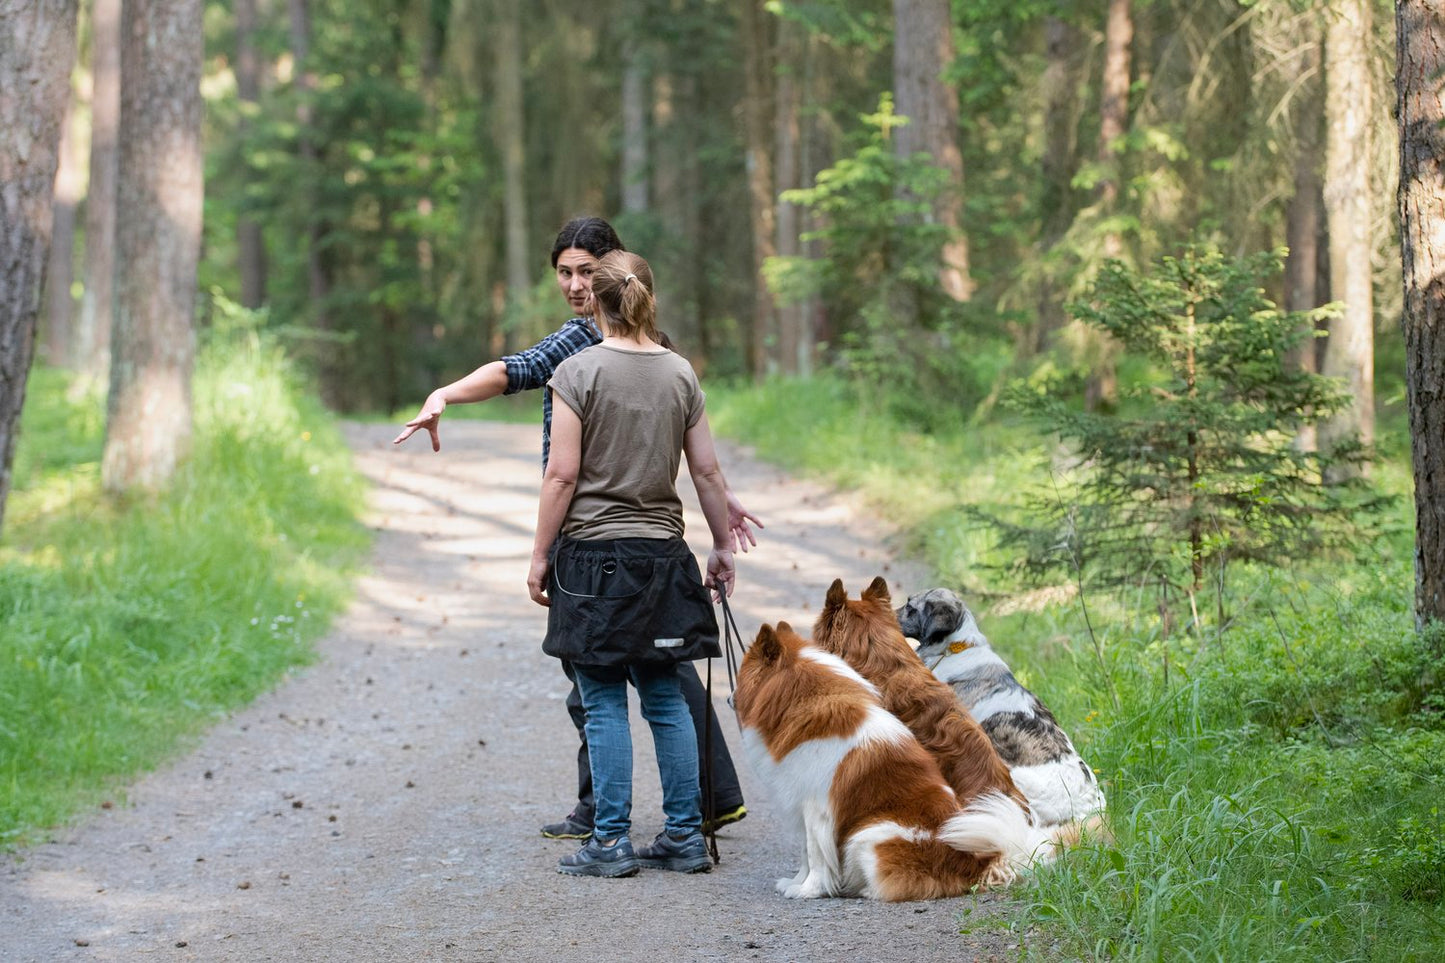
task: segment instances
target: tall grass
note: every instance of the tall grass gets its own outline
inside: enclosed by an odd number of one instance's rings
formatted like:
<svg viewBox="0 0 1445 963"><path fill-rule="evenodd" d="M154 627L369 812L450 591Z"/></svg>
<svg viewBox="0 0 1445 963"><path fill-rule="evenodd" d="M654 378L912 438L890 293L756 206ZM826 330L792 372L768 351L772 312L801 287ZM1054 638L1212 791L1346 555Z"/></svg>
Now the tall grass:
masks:
<svg viewBox="0 0 1445 963"><path fill-rule="evenodd" d="M282 674L312 657L312 644L343 603L367 537L355 521L361 489L341 439L324 411L301 390L280 354L242 331L203 351L195 378L194 451L167 492L117 503L100 493L98 465L103 441L103 399L57 371L39 369L31 377L0 553L0 845L20 843L113 793L125 779L160 762L199 729L274 684Z"/></svg>
<svg viewBox="0 0 1445 963"><path fill-rule="evenodd" d="M930 564L939 583L965 589L991 639L1022 680L1049 704L1104 783L1109 799L1112 840L1089 842L1013 891L1015 911L1007 922L1025 959L1320 961L1445 960L1445 826L1439 801L1445 784L1445 699L1435 691L1445 654L1445 634L1413 631L1409 499L1402 500L1383 537L1358 559L1303 560L1286 572L1239 567L1224 603L1233 620L1226 631L1163 634L1150 598L1095 595L1088 585L1031 593L999 576L1008 563L966 508L993 503L1018 508L1018 494L1047 480L1045 445L1022 426L999 421L955 434L924 434L889 420L882 407L834 379L730 390L709 386L711 421L723 433L754 446L762 457L864 492ZM1408 459L1397 442L1376 469L1377 485L1396 494L1408 491Z"/></svg>

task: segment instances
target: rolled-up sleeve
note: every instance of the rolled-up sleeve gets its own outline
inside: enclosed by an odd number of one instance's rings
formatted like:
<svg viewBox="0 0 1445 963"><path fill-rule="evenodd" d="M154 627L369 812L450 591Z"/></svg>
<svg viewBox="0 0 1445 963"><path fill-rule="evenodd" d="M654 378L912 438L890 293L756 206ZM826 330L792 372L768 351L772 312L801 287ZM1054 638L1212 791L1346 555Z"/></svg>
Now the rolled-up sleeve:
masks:
<svg viewBox="0 0 1445 963"><path fill-rule="evenodd" d="M588 322L582 319L571 319L560 329L531 347L512 355L502 356L507 376L506 394L545 387L559 363L580 351L601 341Z"/></svg>

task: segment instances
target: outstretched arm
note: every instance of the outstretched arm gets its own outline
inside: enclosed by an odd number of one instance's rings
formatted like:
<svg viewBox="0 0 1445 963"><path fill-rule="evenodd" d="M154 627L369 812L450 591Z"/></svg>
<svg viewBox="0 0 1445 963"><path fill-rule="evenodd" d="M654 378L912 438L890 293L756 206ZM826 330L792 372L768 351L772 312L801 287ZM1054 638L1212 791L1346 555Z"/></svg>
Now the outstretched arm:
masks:
<svg viewBox="0 0 1445 963"><path fill-rule="evenodd" d="M706 584L714 590L714 597L720 599L724 594L731 596L736 577L733 550L735 531L728 526L730 522L726 484L719 466L711 433L705 415L685 432L683 445L690 474L698 495L699 502L713 538L713 548L708 558Z"/></svg>
<svg viewBox="0 0 1445 963"><path fill-rule="evenodd" d="M439 423L442 413L449 404L461 404L481 402L505 393L508 383L506 364L501 361L494 361L486 364L464 377L431 393L426 400L417 416L407 423L402 431L394 440L394 444L402 443L419 429L426 429L430 435L433 451L440 451Z"/></svg>

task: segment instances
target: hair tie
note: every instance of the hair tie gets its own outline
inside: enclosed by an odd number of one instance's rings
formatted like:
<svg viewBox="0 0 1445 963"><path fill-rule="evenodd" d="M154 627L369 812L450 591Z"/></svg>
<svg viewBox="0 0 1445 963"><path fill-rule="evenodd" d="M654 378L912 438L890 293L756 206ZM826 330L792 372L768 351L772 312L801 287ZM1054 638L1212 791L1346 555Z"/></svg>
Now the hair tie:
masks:
<svg viewBox="0 0 1445 963"><path fill-rule="evenodd" d="M636 279L636 274L630 273L625 276L623 283L624 287L629 281Z"/></svg>

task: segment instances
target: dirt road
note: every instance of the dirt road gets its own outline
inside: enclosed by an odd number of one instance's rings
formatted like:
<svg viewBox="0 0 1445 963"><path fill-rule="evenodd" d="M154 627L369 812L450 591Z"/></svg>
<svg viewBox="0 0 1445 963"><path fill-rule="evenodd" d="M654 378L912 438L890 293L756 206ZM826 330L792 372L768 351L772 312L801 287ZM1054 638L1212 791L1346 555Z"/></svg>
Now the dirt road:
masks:
<svg viewBox="0 0 1445 963"><path fill-rule="evenodd" d="M575 844L543 839L537 826L565 814L574 794L576 736L562 705L568 686L555 661L539 652L546 614L527 598L525 583L539 479L537 427L452 421L445 426L439 455L421 437L393 450L394 426L348 426L359 466L374 485L368 522L376 528L375 558L349 610L322 642L320 661L216 727L169 767L140 779L113 808L96 812L0 865L0 961L521 961L525 963L741 960L963 961L1007 957L1014 939L982 924L1001 904L999 895L897 906L854 900L788 901L775 894L772 881L795 870L795 856L761 791L738 756L751 815L719 835L722 863L706 876L649 871L624 881L559 876L555 861ZM920 572L889 556L882 534L852 503L723 447L724 466L735 492L768 523L762 546L740 559L734 611L748 640L764 620L810 626L831 579L841 576L852 594L881 572L898 595L924 587ZM637 758L633 839L646 842L661 828L660 798L648 735L633 708ZM713 666L716 703L736 756L737 726L725 703L726 677L720 661ZM706 527L693 507L687 522L696 547L705 545ZM957 932L966 914L971 936Z"/></svg>

